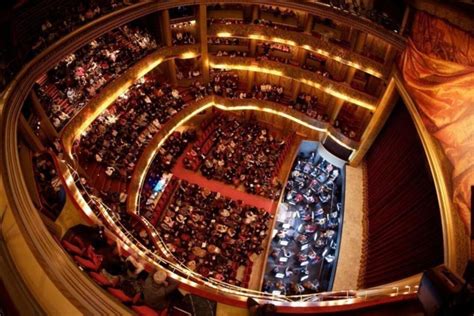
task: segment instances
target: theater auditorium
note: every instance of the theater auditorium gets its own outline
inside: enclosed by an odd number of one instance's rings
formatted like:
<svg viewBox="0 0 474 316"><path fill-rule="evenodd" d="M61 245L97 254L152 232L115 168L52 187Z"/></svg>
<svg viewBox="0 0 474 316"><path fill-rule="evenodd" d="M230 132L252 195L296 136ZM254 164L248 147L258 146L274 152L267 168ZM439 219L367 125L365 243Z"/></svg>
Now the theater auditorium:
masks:
<svg viewBox="0 0 474 316"><path fill-rule="evenodd" d="M474 180L474 6L471 1L404 0L275 0L192 0L4 0L0 6L0 315L211 315L472 315L474 311L474 226L471 220Z"/></svg>

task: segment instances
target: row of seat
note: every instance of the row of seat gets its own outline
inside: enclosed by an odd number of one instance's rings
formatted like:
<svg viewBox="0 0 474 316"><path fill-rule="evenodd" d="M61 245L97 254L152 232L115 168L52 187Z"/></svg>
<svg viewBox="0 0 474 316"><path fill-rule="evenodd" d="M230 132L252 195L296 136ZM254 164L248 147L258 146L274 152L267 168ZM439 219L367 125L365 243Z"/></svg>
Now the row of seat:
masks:
<svg viewBox="0 0 474 316"><path fill-rule="evenodd" d="M286 156L292 144L295 137L295 133L291 133L285 140L285 144L284 148L281 153L278 159L274 169L274 173L273 176L277 178L281 168L281 167L286 158Z"/></svg>
<svg viewBox="0 0 474 316"><path fill-rule="evenodd" d="M124 291L117 287L119 282L118 278L112 281L108 279L102 274L100 272L100 268L102 263L103 257L94 252L92 245L86 248L82 245L73 241L62 240L61 244L73 258L76 263L99 285L105 289L113 296L121 302L127 305L139 315L148 316L163 316L169 314L166 309L159 312L141 303L141 293L139 292L132 297L128 296Z"/></svg>
<svg viewBox="0 0 474 316"><path fill-rule="evenodd" d="M194 144L193 148L200 148L200 149L196 156L193 156L188 153L186 155L186 162L187 168L193 171L197 171L202 161L203 156L206 156L213 147L213 140L211 136L213 135L218 125L218 119L221 115L219 112L217 115L212 117L212 121L208 122L208 121L202 123L200 127L204 129L202 134L199 137Z"/></svg>
<svg viewBox="0 0 474 316"><path fill-rule="evenodd" d="M153 226L156 226L163 212L166 208L173 194L179 183L176 177L172 177L172 178L167 185L160 198L157 204L153 213L151 221L150 221Z"/></svg>

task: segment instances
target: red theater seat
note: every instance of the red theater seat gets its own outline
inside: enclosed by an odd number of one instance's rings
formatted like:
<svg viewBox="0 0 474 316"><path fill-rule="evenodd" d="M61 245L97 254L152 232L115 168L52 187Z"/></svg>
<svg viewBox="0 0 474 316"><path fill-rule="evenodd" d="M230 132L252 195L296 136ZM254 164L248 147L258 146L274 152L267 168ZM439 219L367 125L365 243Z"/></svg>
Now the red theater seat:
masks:
<svg viewBox="0 0 474 316"><path fill-rule="evenodd" d="M138 315L145 316L154 316L165 315L167 314L160 313L149 307L145 305L138 306L136 305L134 306L132 306L132 308ZM166 310L163 311L166 312Z"/></svg>
<svg viewBox="0 0 474 316"><path fill-rule="evenodd" d="M99 267L99 265L98 265L92 261L81 257L79 256L74 256L74 260L81 266L88 269L93 271L97 271Z"/></svg>
<svg viewBox="0 0 474 316"><path fill-rule="evenodd" d="M109 280L103 275L99 273L94 272L90 272L89 274L93 280L97 282L98 284L102 286L111 287L115 286L118 281L118 278L117 281L113 282Z"/></svg>
<svg viewBox="0 0 474 316"><path fill-rule="evenodd" d="M133 303L131 302L135 300L135 297L133 298L125 294L122 290L114 288L107 288L108 292L111 293L111 294L122 302L125 303Z"/></svg>
<svg viewBox="0 0 474 316"><path fill-rule="evenodd" d="M71 253L79 256L83 255L84 251L84 249L82 249L75 245L65 240L64 239L61 243L66 250Z"/></svg>

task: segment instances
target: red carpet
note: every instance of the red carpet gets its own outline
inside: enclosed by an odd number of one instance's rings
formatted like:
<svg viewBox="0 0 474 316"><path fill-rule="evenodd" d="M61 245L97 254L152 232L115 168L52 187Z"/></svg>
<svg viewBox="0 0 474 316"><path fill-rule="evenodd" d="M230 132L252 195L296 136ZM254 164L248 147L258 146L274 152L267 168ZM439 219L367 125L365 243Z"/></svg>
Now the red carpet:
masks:
<svg viewBox="0 0 474 316"><path fill-rule="evenodd" d="M177 161L172 171L173 175L179 178L208 189L220 193L224 196L236 200L242 200L244 204L245 204L265 209L265 210L274 215L278 201L273 201L269 199L237 190L234 186L226 184L222 182L214 180L209 180L203 176L198 172L194 172L184 168L182 161L183 161L185 155L183 154ZM188 148L184 151L187 152Z"/></svg>

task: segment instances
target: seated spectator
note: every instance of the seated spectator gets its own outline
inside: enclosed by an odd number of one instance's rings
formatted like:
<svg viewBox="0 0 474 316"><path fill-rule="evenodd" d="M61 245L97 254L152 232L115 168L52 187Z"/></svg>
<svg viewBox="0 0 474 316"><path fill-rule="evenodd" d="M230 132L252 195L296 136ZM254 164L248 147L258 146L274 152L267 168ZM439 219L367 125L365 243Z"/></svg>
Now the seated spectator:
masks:
<svg viewBox="0 0 474 316"><path fill-rule="evenodd" d="M280 156L284 151L286 142L271 135L270 131L255 123L236 119L232 117L220 117L217 122L215 131L211 138L213 145L211 150L207 153L202 153L205 157L201 166L200 170L205 177L219 180L237 186L243 184L247 192L275 199L279 197L281 185L277 177ZM192 164L188 154L184 162L188 169Z"/></svg>
<svg viewBox="0 0 474 316"><path fill-rule="evenodd" d="M129 181L138 158L148 142L161 128L164 123L184 107L184 101L178 91L167 84L162 84L151 78L143 78L133 86L91 124L82 137L77 148L82 164L95 163L100 165L104 168L106 176Z"/></svg>
<svg viewBox="0 0 474 316"><path fill-rule="evenodd" d="M36 153L34 156L33 161L36 184L41 198L44 214L54 220L58 217L65 203L66 197L64 188L56 170L56 167L50 155L45 153L41 154Z"/></svg>
<svg viewBox="0 0 474 316"><path fill-rule="evenodd" d="M168 307L170 303L169 297L172 292L176 290L179 284L178 282L172 279L168 278L165 270L160 269L153 273L150 273L144 283L143 290L143 297L145 304L157 310L162 310Z"/></svg>
<svg viewBox="0 0 474 316"><path fill-rule="evenodd" d="M175 45L191 45L196 43L196 39L195 39L194 35L189 32L183 32L180 31L173 33L173 37L172 44Z"/></svg>
<svg viewBox="0 0 474 316"><path fill-rule="evenodd" d="M158 228L167 247L177 260L185 264L191 269L206 277L212 277L236 285L242 285L242 280L236 279L238 267L251 265L250 257L263 253L262 244L269 228L269 222L272 216L263 210L243 205L238 202L223 197L218 193L209 191L182 180L170 203ZM251 221L244 221L250 214L255 218Z"/></svg>
<svg viewBox="0 0 474 316"><path fill-rule="evenodd" d="M145 31L134 27L123 26L100 37L65 58L47 73L46 77L38 81L42 84L35 84L35 90L48 115L57 129L61 129L90 99L94 97L105 84L118 76L129 67L158 46L152 36Z"/></svg>

